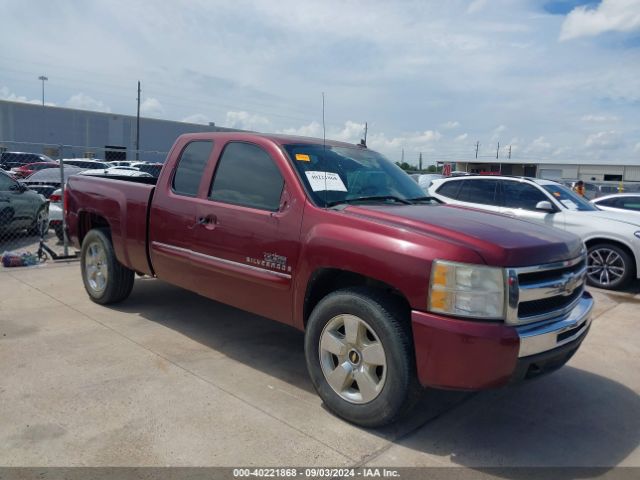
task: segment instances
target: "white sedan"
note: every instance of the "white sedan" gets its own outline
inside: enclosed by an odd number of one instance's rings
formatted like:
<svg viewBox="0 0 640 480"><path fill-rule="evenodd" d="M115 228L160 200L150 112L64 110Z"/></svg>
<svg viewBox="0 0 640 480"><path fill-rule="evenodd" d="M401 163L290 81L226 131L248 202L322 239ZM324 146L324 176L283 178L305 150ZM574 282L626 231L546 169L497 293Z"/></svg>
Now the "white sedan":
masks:
<svg viewBox="0 0 640 480"><path fill-rule="evenodd" d="M633 212L640 213L640 194L636 193L619 193L621 194L616 194L600 197L591 201L592 204L596 205L599 209L607 211L626 212L626 213Z"/></svg>

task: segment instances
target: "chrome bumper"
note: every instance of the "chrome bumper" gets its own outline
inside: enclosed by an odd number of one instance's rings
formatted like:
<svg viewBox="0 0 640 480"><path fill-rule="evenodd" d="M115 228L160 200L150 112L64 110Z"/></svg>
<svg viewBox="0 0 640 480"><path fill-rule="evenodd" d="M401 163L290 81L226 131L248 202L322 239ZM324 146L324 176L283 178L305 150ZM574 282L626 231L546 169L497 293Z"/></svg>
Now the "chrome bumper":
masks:
<svg viewBox="0 0 640 480"><path fill-rule="evenodd" d="M548 321L525 325L516 329L520 338L519 358L539 354L560 347L573 341L586 334L591 322L591 314L594 302L589 292L583 292L581 298L572 310L559 318Z"/></svg>

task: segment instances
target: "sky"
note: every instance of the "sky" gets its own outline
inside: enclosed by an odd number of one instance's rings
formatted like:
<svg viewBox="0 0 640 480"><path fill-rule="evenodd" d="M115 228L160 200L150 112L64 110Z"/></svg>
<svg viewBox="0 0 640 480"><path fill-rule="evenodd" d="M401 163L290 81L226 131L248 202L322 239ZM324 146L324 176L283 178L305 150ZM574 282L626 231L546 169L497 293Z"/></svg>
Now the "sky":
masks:
<svg viewBox="0 0 640 480"><path fill-rule="evenodd" d="M553 160L564 162L596 161L640 164L640 0L383 0L312 0L233 1L199 0L162 2L135 0L0 0L3 40L0 44L0 99L41 103L42 83L37 77L45 74L45 102L50 105L135 115L138 79L142 85L142 116L270 132L322 137L322 94L325 98L325 126L327 138L358 143L368 125L367 145L393 159L416 164L420 152L426 165L437 161L472 160L478 151L479 158L508 157L524 161Z"/></svg>

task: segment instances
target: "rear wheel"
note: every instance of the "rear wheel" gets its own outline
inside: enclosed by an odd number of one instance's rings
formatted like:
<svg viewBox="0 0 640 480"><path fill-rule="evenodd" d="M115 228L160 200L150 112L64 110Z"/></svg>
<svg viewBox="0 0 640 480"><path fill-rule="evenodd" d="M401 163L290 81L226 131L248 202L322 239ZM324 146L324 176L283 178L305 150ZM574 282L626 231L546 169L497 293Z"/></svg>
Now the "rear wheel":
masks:
<svg viewBox="0 0 640 480"><path fill-rule="evenodd" d="M329 409L346 420L365 427L378 427L393 422L406 413L419 397L421 391L415 375L413 348L409 326L403 310L384 294L360 288L350 288L333 292L320 301L311 314L305 333L305 352L307 365L314 387Z"/></svg>
<svg viewBox="0 0 640 480"><path fill-rule="evenodd" d="M134 272L123 265L116 258L110 236L107 230L101 229L92 229L85 237L82 243L81 260L81 267L84 286L91 300L100 304L107 304L119 302L127 298L132 290L134 281Z"/></svg>
<svg viewBox="0 0 640 480"><path fill-rule="evenodd" d="M630 282L635 271L633 259L626 251L616 245L605 243L589 246L588 256L587 279L589 284L598 288L614 290L623 288Z"/></svg>

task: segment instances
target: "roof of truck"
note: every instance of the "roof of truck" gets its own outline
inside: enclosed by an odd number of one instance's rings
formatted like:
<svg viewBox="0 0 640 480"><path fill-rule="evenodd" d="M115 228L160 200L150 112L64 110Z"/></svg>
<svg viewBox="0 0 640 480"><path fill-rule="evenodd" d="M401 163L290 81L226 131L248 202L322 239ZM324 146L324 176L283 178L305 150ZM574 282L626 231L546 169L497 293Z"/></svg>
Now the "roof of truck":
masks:
<svg viewBox="0 0 640 480"><path fill-rule="evenodd" d="M280 145L297 144L312 144L316 145L325 143L327 146L344 147L348 147L352 148L356 147L365 148L355 144L327 139L324 142L322 138L309 137L293 135L246 132L241 132L230 131L226 132L202 132L191 134L186 134L183 136L193 136L200 139L205 138L232 138L242 140L253 140L257 138L268 139Z"/></svg>

